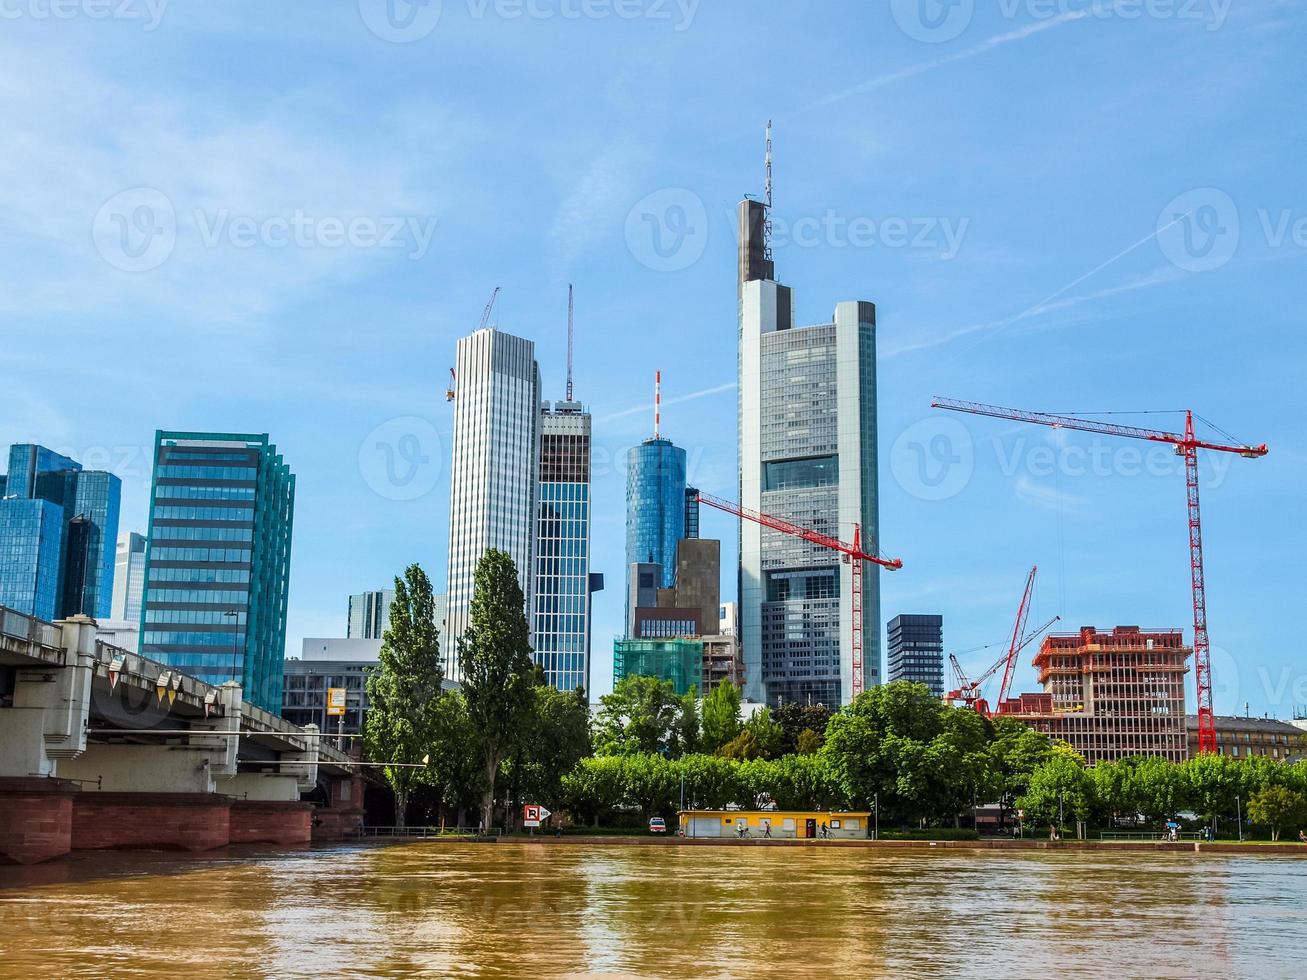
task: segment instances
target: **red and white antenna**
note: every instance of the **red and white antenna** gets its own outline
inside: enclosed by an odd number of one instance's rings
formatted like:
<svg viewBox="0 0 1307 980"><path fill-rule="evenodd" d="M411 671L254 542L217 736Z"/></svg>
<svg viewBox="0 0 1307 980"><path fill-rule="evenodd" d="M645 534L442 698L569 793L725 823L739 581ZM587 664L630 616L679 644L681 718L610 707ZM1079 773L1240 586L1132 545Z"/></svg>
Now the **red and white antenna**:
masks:
<svg viewBox="0 0 1307 980"><path fill-rule="evenodd" d="M660 370L656 370L655 375L654 418L654 439L660 438L660 419L661 397L661 374Z"/></svg>
<svg viewBox="0 0 1307 980"><path fill-rule="evenodd" d="M569 283L568 306L568 324L567 357L566 400L569 404L573 399L573 287Z"/></svg>

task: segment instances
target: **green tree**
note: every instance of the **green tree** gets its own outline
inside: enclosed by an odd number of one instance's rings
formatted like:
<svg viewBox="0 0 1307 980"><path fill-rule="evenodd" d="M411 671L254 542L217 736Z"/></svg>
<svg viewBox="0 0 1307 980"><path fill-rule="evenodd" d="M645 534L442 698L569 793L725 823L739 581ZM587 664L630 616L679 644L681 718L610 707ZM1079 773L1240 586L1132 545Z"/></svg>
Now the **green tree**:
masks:
<svg viewBox="0 0 1307 980"><path fill-rule="evenodd" d="M1238 760L1222 755L1205 754L1190 758L1179 767L1187 798L1198 812L1210 821L1217 817L1232 816L1237 812L1236 798L1242 794L1244 786L1244 771Z"/></svg>
<svg viewBox="0 0 1307 980"><path fill-rule="evenodd" d="M466 826L465 819L468 810L478 810L485 780L479 748L467 711L465 700L460 693L449 692L440 699L436 726L438 734L428 773L442 811L454 810L456 826Z"/></svg>
<svg viewBox="0 0 1307 980"><path fill-rule="evenodd" d="M812 755L818 752L824 743L824 737L811 729L804 729L799 733L794 754L803 756Z"/></svg>
<svg viewBox="0 0 1307 980"><path fill-rule="evenodd" d="M418 564L411 564L395 582L395 595L390 608L389 624L383 636L378 666L367 679L369 706L364 727L364 741L370 760L387 764L382 773L395 795L396 826L405 827L410 794L427 775L423 767L438 742L443 673L433 594L429 579Z"/></svg>
<svg viewBox="0 0 1307 980"><path fill-rule="evenodd" d="M1187 805L1187 786L1177 765L1160 757L1150 756L1133 759L1127 784L1127 798L1139 812L1159 827Z"/></svg>
<svg viewBox="0 0 1307 980"><path fill-rule="evenodd" d="M1018 799L1017 804L1026 813L1026 820L1037 823L1058 824L1063 817L1073 817L1078 820L1086 820L1094 802L1093 793L1094 785L1084 766L1084 760L1066 745L1059 742L1048 760L1033 773L1027 792Z"/></svg>
<svg viewBox="0 0 1307 980"><path fill-rule="evenodd" d="M739 735L741 727L739 690L732 683L719 683L703 701L702 712L702 732L701 749L706 752L713 752L734 739Z"/></svg>
<svg viewBox="0 0 1307 980"><path fill-rule="evenodd" d="M757 711L745 722L744 731L753 735L761 758L772 759L780 756L784 729L773 719L769 708L763 707Z"/></svg>
<svg viewBox="0 0 1307 980"><path fill-rule="evenodd" d="M783 730L779 754L786 755L798 752L802 754L811 754L813 741L812 735L816 737L816 747L819 748L832 712L823 704L802 704L795 701L783 705L772 712L772 716ZM809 752L802 752L801 741L805 731L810 733L808 741Z"/></svg>
<svg viewBox="0 0 1307 980"><path fill-rule="evenodd" d="M993 737L988 747L992 769L997 780L996 795L1000 803L1003 821L1015 808L1015 800L1026 792L1034 772L1052 756L1052 739L1011 717L999 715L992 720Z"/></svg>
<svg viewBox="0 0 1307 980"><path fill-rule="evenodd" d="M1252 823L1269 829L1273 841L1278 841L1283 830L1293 830L1307 824L1307 797L1283 785L1269 785L1259 791L1248 800L1248 816Z"/></svg>
<svg viewBox="0 0 1307 980"><path fill-rule="evenodd" d="M686 805L690 808L702 808L719 809L733 803L745 803L745 793L740 778L740 767L724 757L702 754L686 755L677 761L677 769L684 783Z"/></svg>
<svg viewBox="0 0 1307 980"><path fill-rule="evenodd" d="M469 718L479 746L485 780L480 815L485 829L492 825L496 776L509 749L516 729L530 718L534 700L534 673L522 592L514 562L506 552L490 548L477 562L467 630L458 640L463 692Z"/></svg>
<svg viewBox="0 0 1307 980"><path fill-rule="evenodd" d="M533 708L519 729L510 766L510 784L516 790L512 794L515 816L518 802L542 803L551 809L561 809L564 804L563 780L591 750L588 703L581 688L571 692L560 691L542 682L532 688Z"/></svg>
<svg viewBox="0 0 1307 980"><path fill-rule="evenodd" d="M582 759L574 769L562 779L562 797L568 809L578 819L591 821L597 827L601 818L622 802L625 785L625 756L593 756Z"/></svg>
<svg viewBox="0 0 1307 980"><path fill-rule="evenodd" d="M740 762L762 759L766 758L765 750L755 731L746 727L734 739L717 749L717 754L725 758Z"/></svg>
<svg viewBox="0 0 1307 980"><path fill-rule="evenodd" d="M672 753L678 757L698 753L701 743L701 726L698 703L698 690L696 685L691 685L689 691L680 698L672 738Z"/></svg>
<svg viewBox="0 0 1307 980"><path fill-rule="evenodd" d="M677 747L678 721L682 718L683 702L676 696L672 682L648 676L628 675L617 682L612 693L600 698L600 710L596 720L595 743L599 754L673 753Z"/></svg>

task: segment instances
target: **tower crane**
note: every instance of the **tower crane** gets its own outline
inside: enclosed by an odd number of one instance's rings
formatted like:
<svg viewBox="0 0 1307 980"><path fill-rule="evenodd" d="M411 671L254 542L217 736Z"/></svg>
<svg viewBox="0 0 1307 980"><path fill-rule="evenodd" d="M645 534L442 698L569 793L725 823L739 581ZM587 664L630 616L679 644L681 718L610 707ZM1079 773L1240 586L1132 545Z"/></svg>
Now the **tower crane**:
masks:
<svg viewBox="0 0 1307 980"><path fill-rule="evenodd" d="M1059 428L1116 436L1172 445L1185 462L1191 579L1194 622L1193 642L1198 709L1199 753L1216 753L1216 745L1209 642L1207 623L1199 495L1198 450L1232 453L1250 459L1265 457L1269 451L1265 443L1256 446L1214 443L1198 439L1195 434L1193 411L1184 410L1185 426L1183 434L1154 429L1128 426L1056 414L1020 410L951 399L935 398L932 407L978 415L1025 422Z"/></svg>
<svg viewBox="0 0 1307 980"><path fill-rule="evenodd" d="M863 562L869 562L890 570L901 569L903 562L897 558L885 558L863 551L860 525L854 524L853 542L847 543L837 538L761 512L755 511L738 504L700 492L697 497L699 502L766 527L840 553L844 562L851 565L852 580L851 599L851 640L853 685L852 698L863 692L864 687L863 668L862 583Z"/></svg>
<svg viewBox="0 0 1307 980"><path fill-rule="evenodd" d="M496 298L502 287L496 286L483 310L477 330L483 329L488 325ZM457 379L455 369L450 367L450 384L446 391L446 401L452 401L456 398ZM570 286L569 288L569 322L570 320ZM569 377L569 388L570 386L570 375Z"/></svg>
<svg viewBox="0 0 1307 980"><path fill-rule="evenodd" d="M966 707L973 708L991 718L994 712L982 696L983 685L1002 668L1003 675L995 705L1000 706L1007 700L1014 673L1017 654L1061 618L1056 616L1028 634L1025 630L1037 569L1036 565L1030 571L1019 607L1013 633L1006 653L992 666L974 680L968 679L955 655L949 656L956 687L946 695L945 700L951 702L961 701Z"/></svg>

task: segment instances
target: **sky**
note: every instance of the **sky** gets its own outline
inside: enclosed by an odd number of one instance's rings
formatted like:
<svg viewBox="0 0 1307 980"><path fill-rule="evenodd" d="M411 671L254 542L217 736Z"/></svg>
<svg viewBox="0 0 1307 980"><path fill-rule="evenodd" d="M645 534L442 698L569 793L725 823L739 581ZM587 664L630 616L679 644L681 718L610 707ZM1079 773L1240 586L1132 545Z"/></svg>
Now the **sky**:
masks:
<svg viewBox="0 0 1307 980"><path fill-rule="evenodd" d="M1263 460L1213 453L1203 460L1203 522L1216 710L1287 717L1307 702L1307 667L1291 616L1303 607L1307 457L1298 398L1306 355L1307 179L1304 174L1307 11L1299 0L911 0L784 3L767 0L340 0L311 4L161 0L3 0L0 20L0 443L36 441L123 477L122 530L146 530L152 437L156 429L269 432L298 478L287 651L297 656L302 637L343 635L348 594L385 585L411 561L445 585L452 407L444 399L456 339L474 330L496 285L492 324L535 341L547 396L564 397L567 284L576 286L575 393L595 414L593 569L608 576L594 610L593 694L611 687L611 638L622 630L625 450L652 433L652 373L663 371L663 433L688 451L692 483L725 498L736 494L736 205L763 191L763 127L774 123L774 247L778 278L794 287L800 323L828 322L838 300L877 304L881 549L905 565L882 575L882 613L942 613L946 645L973 674L999 658L1030 566L1040 567L1032 622L1192 629L1183 468L1162 446L931 410L935 395L1062 413L1194 410L1242 442L1270 446ZM702 534L723 539L723 598L733 598L736 526L728 515L705 511ZM1173 430L1180 415L1111 417ZM1034 670L1023 656L1014 689L1035 690Z"/></svg>

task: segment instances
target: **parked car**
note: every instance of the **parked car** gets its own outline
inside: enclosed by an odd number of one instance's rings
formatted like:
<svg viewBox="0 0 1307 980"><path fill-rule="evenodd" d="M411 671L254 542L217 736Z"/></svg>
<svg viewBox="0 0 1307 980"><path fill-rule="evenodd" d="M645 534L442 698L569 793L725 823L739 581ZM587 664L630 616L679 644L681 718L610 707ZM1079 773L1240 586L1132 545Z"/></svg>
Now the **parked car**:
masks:
<svg viewBox="0 0 1307 980"><path fill-rule="evenodd" d="M649 832L653 834L663 834L667 832L667 826L664 818L656 816L649 819Z"/></svg>

